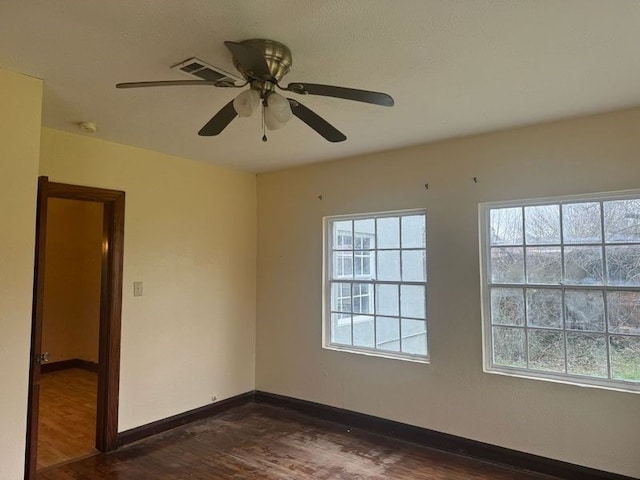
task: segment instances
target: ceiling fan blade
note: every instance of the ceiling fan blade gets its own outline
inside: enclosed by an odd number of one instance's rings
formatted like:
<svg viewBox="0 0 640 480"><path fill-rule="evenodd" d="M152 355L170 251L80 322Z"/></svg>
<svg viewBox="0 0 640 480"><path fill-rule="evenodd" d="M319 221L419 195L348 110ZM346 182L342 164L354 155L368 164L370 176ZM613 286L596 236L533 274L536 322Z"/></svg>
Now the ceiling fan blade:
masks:
<svg viewBox="0 0 640 480"><path fill-rule="evenodd" d="M301 94L306 94L326 96L345 99L362 102L383 106L394 106L394 101L390 95L383 93L356 89L334 86L318 84L304 83L292 83L282 89Z"/></svg>
<svg viewBox="0 0 640 480"><path fill-rule="evenodd" d="M205 86L228 87L236 87L234 83L226 81L196 80L179 80L177 81L158 81L136 82L119 83L115 86L120 89L131 88L155 87L170 86L177 86L200 85Z"/></svg>
<svg viewBox="0 0 640 480"><path fill-rule="evenodd" d="M340 142L345 141L347 137L321 117L311 110L296 100L288 98L293 114L313 129L327 140L331 142Z"/></svg>
<svg viewBox="0 0 640 480"><path fill-rule="evenodd" d="M257 79L262 80L267 79L271 79L271 75L266 61L262 53L252 46L237 42L225 41L225 45L230 51L237 61L243 68L248 73Z"/></svg>
<svg viewBox="0 0 640 480"><path fill-rule="evenodd" d="M198 133L201 136L214 136L220 134L237 115L237 114L233 106L233 99L219 111L204 125Z"/></svg>

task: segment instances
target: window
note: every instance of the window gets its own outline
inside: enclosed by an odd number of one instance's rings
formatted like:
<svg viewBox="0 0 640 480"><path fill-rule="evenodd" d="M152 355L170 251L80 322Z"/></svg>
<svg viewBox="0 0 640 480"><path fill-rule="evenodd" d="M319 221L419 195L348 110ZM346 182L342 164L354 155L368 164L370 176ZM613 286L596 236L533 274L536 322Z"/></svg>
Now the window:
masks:
<svg viewBox="0 0 640 480"><path fill-rule="evenodd" d="M325 219L325 268L324 347L328 348L422 361L427 361L426 274L426 217L424 211L407 211L393 213L332 217Z"/></svg>
<svg viewBox="0 0 640 480"><path fill-rule="evenodd" d="M640 191L584 196L563 197L534 201L484 204L480 206L485 370L581 384L587 384L632 391L640 391Z"/></svg>

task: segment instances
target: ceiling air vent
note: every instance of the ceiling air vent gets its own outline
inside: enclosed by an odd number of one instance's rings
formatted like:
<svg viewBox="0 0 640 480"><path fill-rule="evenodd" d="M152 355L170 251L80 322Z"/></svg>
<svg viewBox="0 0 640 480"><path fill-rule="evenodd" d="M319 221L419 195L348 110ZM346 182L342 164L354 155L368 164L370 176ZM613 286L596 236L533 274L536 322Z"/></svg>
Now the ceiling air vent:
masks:
<svg viewBox="0 0 640 480"><path fill-rule="evenodd" d="M227 72L219 68L210 65L194 57L184 61L171 67L173 69L181 72L192 77L206 80L219 81L229 81L233 83L244 83L243 79Z"/></svg>

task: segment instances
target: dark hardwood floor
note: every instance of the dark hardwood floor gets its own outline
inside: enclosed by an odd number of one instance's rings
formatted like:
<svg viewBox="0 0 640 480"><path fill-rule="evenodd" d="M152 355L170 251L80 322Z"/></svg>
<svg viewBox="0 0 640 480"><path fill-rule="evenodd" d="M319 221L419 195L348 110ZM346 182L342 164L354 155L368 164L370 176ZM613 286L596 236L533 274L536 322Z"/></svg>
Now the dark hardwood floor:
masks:
<svg viewBox="0 0 640 480"><path fill-rule="evenodd" d="M449 480L469 479L482 480L538 480L551 478L515 470L429 449L354 429L350 431L339 425L314 419L282 408L261 404L250 403L212 418L190 424L127 446L108 454L101 454L39 472L38 480L111 480L170 479L209 480L244 479L287 480L357 479L386 480L392 479Z"/></svg>

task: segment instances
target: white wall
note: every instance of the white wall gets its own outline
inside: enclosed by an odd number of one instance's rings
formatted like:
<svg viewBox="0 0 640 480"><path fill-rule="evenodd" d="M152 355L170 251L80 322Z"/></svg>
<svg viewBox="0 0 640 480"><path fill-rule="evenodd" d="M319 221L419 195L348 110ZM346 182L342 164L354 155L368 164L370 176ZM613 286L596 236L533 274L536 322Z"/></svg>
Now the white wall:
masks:
<svg viewBox="0 0 640 480"><path fill-rule="evenodd" d="M255 364L256 180L253 174L230 170L158 153L45 128L42 133L40 174L48 176L51 181L122 190L126 192L121 366L119 427L122 431L211 403L212 396L222 399L253 390ZM133 297L133 281L143 281L143 297Z"/></svg>
<svg viewBox="0 0 640 480"><path fill-rule="evenodd" d="M35 226L35 213L42 98L42 81L0 69L0 177L2 184L0 191L0 435L0 478L10 480L22 478L25 441L32 301Z"/></svg>
<svg viewBox="0 0 640 480"><path fill-rule="evenodd" d="M466 138L261 175L258 179L258 291L256 380L257 389L353 410L543 456L640 478L640 395L487 374L482 369L478 235L478 202L639 188L640 182L640 109L636 109ZM431 364L427 365L321 349L322 216L382 211L426 207L428 218L428 310Z"/></svg>

